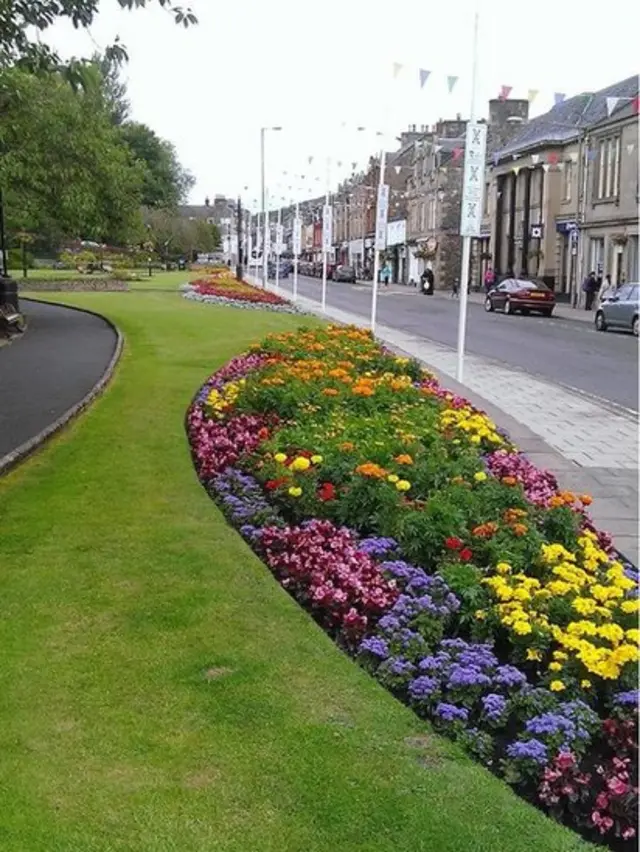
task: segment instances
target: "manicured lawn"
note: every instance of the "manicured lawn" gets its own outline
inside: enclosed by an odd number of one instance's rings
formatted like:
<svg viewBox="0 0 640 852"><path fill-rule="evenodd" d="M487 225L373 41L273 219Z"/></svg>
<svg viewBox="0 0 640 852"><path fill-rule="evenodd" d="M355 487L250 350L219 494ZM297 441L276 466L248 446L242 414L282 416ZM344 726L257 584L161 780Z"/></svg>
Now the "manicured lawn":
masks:
<svg viewBox="0 0 640 852"><path fill-rule="evenodd" d="M0 482L3 617L0 623L0 848L5 852L205 852L338 852L422 852L565 852L590 848L515 797L510 790L435 735L338 650L279 586L225 521L195 480L182 424L189 399L211 371L269 331L295 328L301 318L204 306L160 293L76 294L55 298L108 313L126 334L127 346L115 382L99 402L46 450Z"/></svg>

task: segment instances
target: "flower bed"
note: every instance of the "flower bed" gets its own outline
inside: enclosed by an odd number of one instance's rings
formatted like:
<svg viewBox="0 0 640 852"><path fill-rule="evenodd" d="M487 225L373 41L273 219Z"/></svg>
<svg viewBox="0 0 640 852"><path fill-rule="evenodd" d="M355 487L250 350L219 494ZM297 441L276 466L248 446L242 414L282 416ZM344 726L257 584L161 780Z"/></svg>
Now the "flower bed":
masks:
<svg viewBox="0 0 640 852"><path fill-rule="evenodd" d="M339 643L389 689L533 803L593 838L629 850L637 831L638 573L618 560L607 535L594 529L586 511L591 498L561 490L552 474L537 469L483 413L445 389L416 362L396 356L377 345L367 331L330 327L272 336L213 375L196 396L187 414L187 431L198 476L230 520L283 585Z"/></svg>
<svg viewBox="0 0 640 852"><path fill-rule="evenodd" d="M226 269L215 270L208 274L206 278L196 280L182 286L181 290L184 297L196 301L207 303L219 304L248 309L262 309L290 313L296 312L295 306L285 299L274 293L264 289L258 288L237 279Z"/></svg>

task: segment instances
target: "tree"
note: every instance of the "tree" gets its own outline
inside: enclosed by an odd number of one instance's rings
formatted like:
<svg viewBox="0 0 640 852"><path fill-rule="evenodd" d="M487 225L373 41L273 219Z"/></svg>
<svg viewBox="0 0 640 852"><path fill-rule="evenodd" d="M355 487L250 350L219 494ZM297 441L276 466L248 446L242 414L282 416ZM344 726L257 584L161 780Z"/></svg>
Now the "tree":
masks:
<svg viewBox="0 0 640 852"><path fill-rule="evenodd" d="M127 85L121 76L121 65L116 61L105 54L94 54L90 63L95 67L98 73L98 79L96 79L96 88L101 90L107 108L111 116L112 124L120 126L128 119L130 112L130 103L127 96Z"/></svg>
<svg viewBox="0 0 640 852"><path fill-rule="evenodd" d="M156 253L161 257L166 259L179 256L190 257L194 252L211 253L219 249L221 244L219 229L215 224L210 224L203 220L185 218L172 211L165 209L146 209L144 213L144 220L153 242Z"/></svg>
<svg viewBox="0 0 640 852"><path fill-rule="evenodd" d="M69 19L77 29L91 27L98 10L101 0L0 0L0 67L6 68L19 63L33 70L50 70L59 68L61 64L58 54L48 46L40 42L39 33L47 29L59 20ZM177 6L170 0L155 0L162 7L174 16L175 22L187 27L198 22L191 10ZM116 38L116 43L107 49L108 58L121 62L127 59L126 49ZM154 0L117 0L120 6L126 9L143 8Z"/></svg>
<svg viewBox="0 0 640 852"><path fill-rule="evenodd" d="M148 126L135 122L127 122L121 128L122 137L130 149L134 157L145 169L143 192L143 205L148 207L173 208L186 199L189 191L195 183L193 176L181 166L174 147L170 142L163 140Z"/></svg>
<svg viewBox="0 0 640 852"><path fill-rule="evenodd" d="M122 141L119 130L112 125L110 115L100 95L91 90L74 91L58 74L36 75L15 68L0 74L0 108L3 118L0 133L0 184L3 188L8 231L33 233L52 242L71 236L100 241L122 243L137 239L141 231L140 201L145 174Z"/></svg>

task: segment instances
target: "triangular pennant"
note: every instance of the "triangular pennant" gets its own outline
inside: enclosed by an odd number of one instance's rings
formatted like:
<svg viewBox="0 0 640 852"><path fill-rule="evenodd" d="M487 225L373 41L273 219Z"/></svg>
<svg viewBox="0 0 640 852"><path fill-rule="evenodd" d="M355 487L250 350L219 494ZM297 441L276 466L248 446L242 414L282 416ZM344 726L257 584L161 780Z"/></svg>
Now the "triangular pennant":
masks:
<svg viewBox="0 0 640 852"><path fill-rule="evenodd" d="M442 149L442 145L435 145L433 151L434 149L434 153L439 153Z"/></svg>
<svg viewBox="0 0 640 852"><path fill-rule="evenodd" d="M516 177L518 176L520 169L520 167L518 166L514 166L512 170Z"/></svg>
<svg viewBox="0 0 640 852"><path fill-rule="evenodd" d="M578 162L579 156L577 152L574 152L570 153L570 159L573 164L575 164Z"/></svg>
<svg viewBox="0 0 640 852"><path fill-rule="evenodd" d="M554 104L557 105L561 104L565 99L567 94L559 92L555 92L554 95Z"/></svg>
<svg viewBox="0 0 640 852"><path fill-rule="evenodd" d="M423 88L427 81L431 73L430 70L423 69L419 69L419 73L420 87Z"/></svg>
<svg viewBox="0 0 640 852"><path fill-rule="evenodd" d="M464 149L460 148L455 148L453 151L453 160L455 161L459 160L462 155Z"/></svg>
<svg viewBox="0 0 640 852"><path fill-rule="evenodd" d="M401 171L402 167L403 166L397 165L394 168L397 175L399 175Z"/></svg>
<svg viewBox="0 0 640 852"><path fill-rule="evenodd" d="M538 154L532 154L531 157L532 164L535 166L540 162L540 155Z"/></svg>
<svg viewBox="0 0 640 852"><path fill-rule="evenodd" d="M397 78L401 71L403 67L403 63L394 62L393 65L393 78Z"/></svg>
<svg viewBox="0 0 640 852"><path fill-rule="evenodd" d="M546 174L548 172L550 167L549 164L545 163L543 165L543 169Z"/></svg>
<svg viewBox="0 0 640 852"><path fill-rule="evenodd" d="M355 171L357 167L357 161L353 161L351 164L352 166L352 170Z"/></svg>
<svg viewBox="0 0 640 852"><path fill-rule="evenodd" d="M560 158L558 153L556 152L550 152L547 156L547 162L551 165L556 165L559 161Z"/></svg>
<svg viewBox="0 0 640 852"><path fill-rule="evenodd" d="M539 90L535 89L529 89L527 99L531 105L539 93Z"/></svg>
<svg viewBox="0 0 640 852"><path fill-rule="evenodd" d="M339 169L342 165L342 161L337 161L337 163L336 164Z"/></svg>
<svg viewBox="0 0 640 852"><path fill-rule="evenodd" d="M459 77L450 74L447 78L447 85L449 93L452 93L455 86L458 81Z"/></svg>
<svg viewBox="0 0 640 852"><path fill-rule="evenodd" d="M610 117L618 104L620 98L616 97L607 97L606 100L607 116Z"/></svg>
<svg viewBox="0 0 640 852"><path fill-rule="evenodd" d="M632 154L634 150L635 146L634 143L628 143L626 146L626 150L628 155Z"/></svg>
<svg viewBox="0 0 640 852"><path fill-rule="evenodd" d="M308 159L308 163L311 164L312 164L314 158L312 157L314 156L309 156Z"/></svg>
<svg viewBox="0 0 640 852"><path fill-rule="evenodd" d="M500 89L499 100L507 100L513 88L514 87L507 85L502 85Z"/></svg>

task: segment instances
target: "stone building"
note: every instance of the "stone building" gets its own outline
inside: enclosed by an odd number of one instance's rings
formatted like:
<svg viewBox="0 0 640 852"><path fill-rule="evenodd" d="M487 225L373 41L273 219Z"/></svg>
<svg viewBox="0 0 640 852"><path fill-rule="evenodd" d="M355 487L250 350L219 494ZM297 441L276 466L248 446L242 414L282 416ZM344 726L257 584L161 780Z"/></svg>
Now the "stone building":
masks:
<svg viewBox="0 0 640 852"><path fill-rule="evenodd" d="M618 226L610 214L620 208L619 185L615 196L596 199L589 205L595 178L589 178L599 153L590 145L590 137L601 125L606 136L609 112L614 125L618 114L614 107L633 111L632 103L638 92L638 77L633 77L597 92L581 94L560 103L547 113L535 118L519 129L506 144L493 148L488 168L488 186L485 220L490 231L490 241L476 248L476 257L490 258L496 273L539 277L552 287L560 298L575 303L579 298L583 267L591 258L585 241L587 215L592 220L603 214L599 227L613 229ZM602 156L611 159L609 172L612 180L621 162L620 158L632 141L614 141L620 134L606 138ZM593 250L594 264L604 263L605 243L595 241ZM627 197L623 220L629 220L632 208ZM632 138L631 121L624 140ZM604 234L593 238L603 241ZM478 278L482 270L476 265Z"/></svg>

